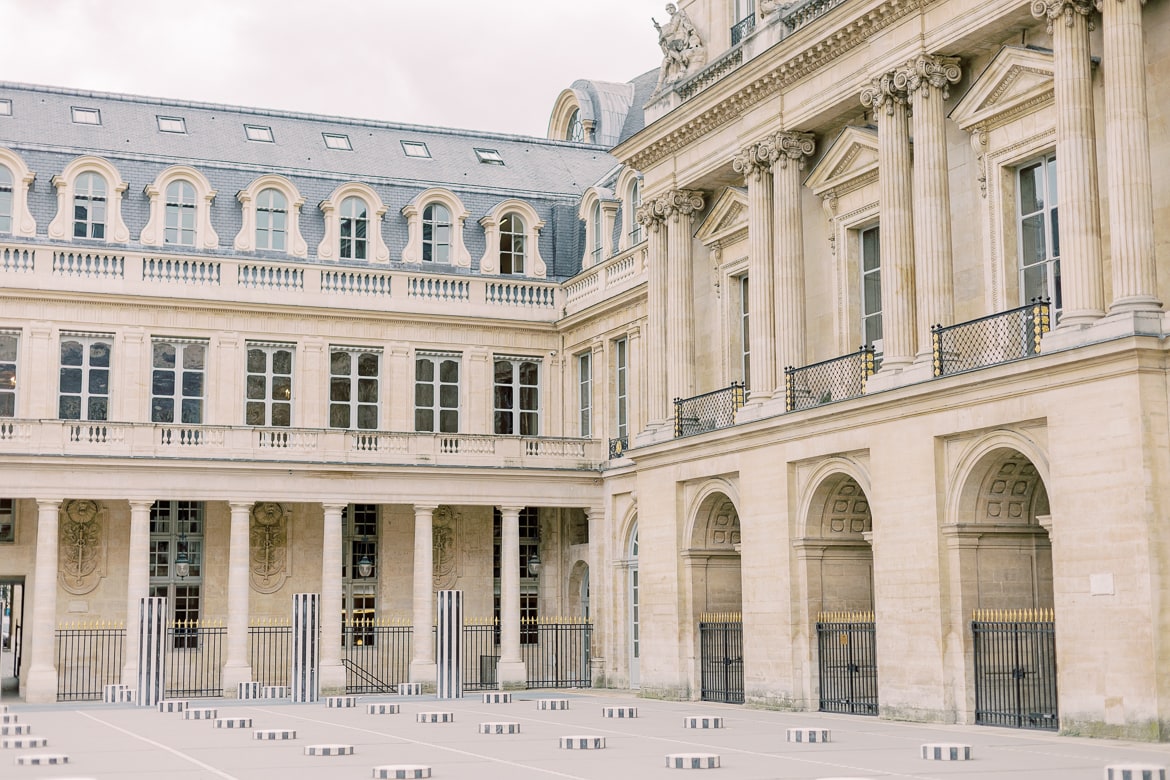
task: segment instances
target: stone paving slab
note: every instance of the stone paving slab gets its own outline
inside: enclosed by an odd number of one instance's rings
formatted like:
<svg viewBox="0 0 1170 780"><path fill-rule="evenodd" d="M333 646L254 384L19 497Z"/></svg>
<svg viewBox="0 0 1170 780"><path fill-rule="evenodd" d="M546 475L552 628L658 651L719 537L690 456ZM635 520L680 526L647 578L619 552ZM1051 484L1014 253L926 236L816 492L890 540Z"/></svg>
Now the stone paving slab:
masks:
<svg viewBox="0 0 1170 780"><path fill-rule="evenodd" d="M1106 764L1128 762L1170 765L1170 745L1070 738L1042 732L890 722L868 717L768 711L708 703L655 701L607 692L571 694L557 692L517 692L508 719L521 724L521 732L506 739L478 733L478 723L499 719L500 706L483 704L478 697L439 702L432 696L360 696L358 708L330 709L322 702L301 705L277 700L192 700L192 707L218 707L221 717L250 717L255 729L286 728L298 730L297 741L255 741L249 729L213 729L208 722L186 721L146 708L117 704L12 705L10 709L52 742L53 752L70 755L69 766L58 768L15 766L16 749L0 753L0 777L7 779L85 777L97 780L146 780L165 776L169 780L344 780L370 777L374 767L396 764L430 765L437 780L653 780L679 777L679 771L666 768L664 758L669 753L712 753L721 756L721 767L703 772L727 780L817 780L834 777L934 780L1101 780ZM933 762L919 758L922 743L970 743L975 759L967 762ZM558 739L567 734L589 734L606 737L605 751L562 751ZM831 743L788 743L784 730L795 727L832 728ZM304 756L305 744L353 744L355 754L325 758ZM416 722L416 713L438 709L454 711L457 720L440 728ZM724 717L724 729L684 729L683 716L708 714ZM368 718L364 704L385 701L400 704L404 718ZM601 706L637 706L639 718L620 720L601 717ZM573 698L569 710L540 711L533 702L550 696Z"/></svg>

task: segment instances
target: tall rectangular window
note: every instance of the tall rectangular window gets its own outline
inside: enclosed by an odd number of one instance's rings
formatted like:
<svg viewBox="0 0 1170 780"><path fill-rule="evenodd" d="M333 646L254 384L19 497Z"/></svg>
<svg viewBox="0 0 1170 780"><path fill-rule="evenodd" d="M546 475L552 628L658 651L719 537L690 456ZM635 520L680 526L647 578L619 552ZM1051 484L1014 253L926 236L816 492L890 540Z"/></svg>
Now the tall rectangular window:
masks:
<svg viewBox="0 0 1170 780"><path fill-rule="evenodd" d="M200 618L203 546L204 536L204 503L192 501L155 501L150 512L149 580L151 596L167 597L171 617L176 623L173 643L175 648L193 648L197 646L197 635L192 624ZM185 574L176 566L181 561L187 562L187 570Z"/></svg>
<svg viewBox="0 0 1170 780"><path fill-rule="evenodd" d="M17 386L18 366L18 336L13 333L0 333L0 418L10 418L15 417L15 402Z"/></svg>
<svg viewBox="0 0 1170 780"><path fill-rule="evenodd" d="M15 503L14 499L8 498L0 498L0 544L11 544L15 543Z"/></svg>
<svg viewBox="0 0 1170 780"><path fill-rule="evenodd" d="M343 530L342 583L343 587L342 618L342 644L347 647L371 646L375 644L376 595L378 588L378 508L376 504L352 504L343 509L342 526Z"/></svg>
<svg viewBox="0 0 1170 780"><path fill-rule="evenodd" d="M882 354L882 309L881 286L880 239L879 226L875 226L860 231L860 244L861 294L860 298L861 324L862 345L872 345L876 353Z"/></svg>
<svg viewBox="0 0 1170 780"><path fill-rule="evenodd" d="M539 548L539 513L536 507L525 507L519 513L519 566L520 590L521 644L536 644L538 640L537 620L538 616L538 579L528 568L528 561ZM493 509L493 566L494 588L493 614L498 627L501 616L500 578L501 564L502 515L498 509Z"/></svg>
<svg viewBox="0 0 1170 780"><path fill-rule="evenodd" d="M374 430L379 426L380 351L364 350L334 347L330 354L330 383L329 424L331 428Z"/></svg>
<svg viewBox="0 0 1170 780"><path fill-rule="evenodd" d="M592 352L585 352L577 356L579 391L579 435L584 438L592 437L592 398L593 394L592 357Z"/></svg>
<svg viewBox="0 0 1170 780"><path fill-rule="evenodd" d="M494 362L494 433L503 435L539 436L539 363L530 359L497 357Z"/></svg>
<svg viewBox="0 0 1170 780"><path fill-rule="evenodd" d="M293 396L292 391L294 348L290 345L271 345L248 343L247 348L246 401L245 406L246 417L245 425L287 427L291 426Z"/></svg>
<svg viewBox="0 0 1170 780"><path fill-rule="evenodd" d="M739 294L740 302L739 320L741 343L741 361L742 380L747 388L750 389L750 336L749 326L750 312L749 279L746 275L739 278Z"/></svg>
<svg viewBox="0 0 1170 780"><path fill-rule="evenodd" d="M614 341L615 379L615 414L616 436L620 438L628 436L628 341L625 337Z"/></svg>
<svg viewBox="0 0 1170 780"><path fill-rule="evenodd" d="M458 355L442 354L421 354L416 357L415 399L415 432L458 433L460 428L459 409L460 359Z"/></svg>
<svg viewBox="0 0 1170 780"><path fill-rule="evenodd" d="M62 335L60 345L59 394L59 418L65 420L108 421L112 349L112 336Z"/></svg>
<svg viewBox="0 0 1170 780"><path fill-rule="evenodd" d="M1062 308L1056 162L1055 155L1051 154L1019 168L1018 173L1018 222L1021 306L1036 298L1046 298L1052 302L1054 313L1058 315Z"/></svg>
<svg viewBox="0 0 1170 780"><path fill-rule="evenodd" d="M175 340L155 340L152 344L152 380L151 421L157 423L203 424L203 419L207 346L206 342L190 342Z"/></svg>

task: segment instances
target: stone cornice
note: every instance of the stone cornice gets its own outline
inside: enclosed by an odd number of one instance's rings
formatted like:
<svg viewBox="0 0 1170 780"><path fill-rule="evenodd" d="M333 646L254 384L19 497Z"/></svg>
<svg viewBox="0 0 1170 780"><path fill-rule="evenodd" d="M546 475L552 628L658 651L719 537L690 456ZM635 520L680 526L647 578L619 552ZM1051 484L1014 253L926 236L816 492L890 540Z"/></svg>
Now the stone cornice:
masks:
<svg viewBox="0 0 1170 780"><path fill-rule="evenodd" d="M750 108L864 44L870 37L908 15L937 2L937 0L885 0L859 16L823 33L823 37L809 42L800 50L791 52L787 59L777 63L766 55L749 62L743 69L759 71L757 75L710 107L693 114L689 120L639 149L632 149L628 157L619 145L613 153L636 170L646 171L657 162L686 147L697 139L738 118ZM677 108L662 119L682 113ZM653 131L653 125L638 135ZM712 87L709 92L713 94L720 88Z"/></svg>

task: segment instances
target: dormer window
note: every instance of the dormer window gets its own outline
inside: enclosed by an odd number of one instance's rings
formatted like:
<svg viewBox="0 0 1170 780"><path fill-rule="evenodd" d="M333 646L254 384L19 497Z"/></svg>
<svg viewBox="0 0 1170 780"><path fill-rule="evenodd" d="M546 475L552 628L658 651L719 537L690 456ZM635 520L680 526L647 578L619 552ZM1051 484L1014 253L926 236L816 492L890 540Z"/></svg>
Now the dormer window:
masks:
<svg viewBox="0 0 1170 780"><path fill-rule="evenodd" d="M0 99L0 116L11 116L13 108L11 99Z"/></svg>
<svg viewBox="0 0 1170 780"><path fill-rule="evenodd" d="M322 133L326 147L333 150L352 151L352 146L348 135L344 134L326 133Z"/></svg>
<svg viewBox="0 0 1170 780"><path fill-rule="evenodd" d="M502 166L506 164L498 151L493 149L489 149L475 148L474 150L479 162L483 164L489 164Z"/></svg>
<svg viewBox="0 0 1170 780"><path fill-rule="evenodd" d="M71 107L71 114L73 123L92 125L101 125L101 115L98 109Z"/></svg>
<svg viewBox="0 0 1170 780"><path fill-rule="evenodd" d="M585 134L584 127L581 121L579 109L574 109L569 120L566 140L581 143L585 142Z"/></svg>
<svg viewBox="0 0 1170 780"><path fill-rule="evenodd" d="M167 133L180 134L186 134L185 120L181 117L176 117L156 116L159 131Z"/></svg>
<svg viewBox="0 0 1170 780"><path fill-rule="evenodd" d="M523 219L517 214L511 213L504 216L500 223L500 248L499 259L500 273L504 275L523 275L526 254L525 247L525 227Z"/></svg>
<svg viewBox="0 0 1170 780"><path fill-rule="evenodd" d="M274 137L271 128L267 126L249 125L244 125L247 140L256 142L273 143Z"/></svg>
<svg viewBox="0 0 1170 780"><path fill-rule="evenodd" d="M409 157L418 158L430 158L431 155L427 146L424 142L410 141L402 140L401 144L404 154Z"/></svg>

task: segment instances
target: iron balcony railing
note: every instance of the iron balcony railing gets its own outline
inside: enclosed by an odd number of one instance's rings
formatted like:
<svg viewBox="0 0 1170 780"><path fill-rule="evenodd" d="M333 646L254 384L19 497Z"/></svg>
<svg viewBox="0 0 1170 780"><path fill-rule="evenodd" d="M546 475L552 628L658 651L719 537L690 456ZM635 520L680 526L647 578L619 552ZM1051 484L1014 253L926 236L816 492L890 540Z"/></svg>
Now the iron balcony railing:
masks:
<svg viewBox="0 0 1170 780"><path fill-rule="evenodd" d="M947 326L936 325L932 328L933 376L939 377L1022 359L1040 354L1042 337L1051 328L1051 306L1049 300L1037 298L1027 305L958 324Z"/></svg>
<svg viewBox="0 0 1170 780"><path fill-rule="evenodd" d="M628 436L621 436L609 439L609 459L613 460L624 456L626 449L628 449Z"/></svg>
<svg viewBox="0 0 1170 780"><path fill-rule="evenodd" d="M802 3L798 3L782 11L781 17L790 34L807 25L826 14L831 10L845 4L849 0L807 0Z"/></svg>
<svg viewBox="0 0 1170 780"><path fill-rule="evenodd" d="M731 29L730 33L731 39L731 45L735 46L754 31L756 21L754 11L753 13L737 22Z"/></svg>
<svg viewBox="0 0 1170 780"><path fill-rule="evenodd" d="M733 382L729 387L684 399L675 398L674 403L675 409L674 432L675 437L689 436L712 430L734 426L736 413L745 403L745 387L743 383Z"/></svg>
<svg viewBox="0 0 1170 780"><path fill-rule="evenodd" d="M877 360L873 346L863 346L856 352L805 366L785 368L785 385L786 411L795 411L819 406L829 403L864 396L868 379L874 374L877 367Z"/></svg>

